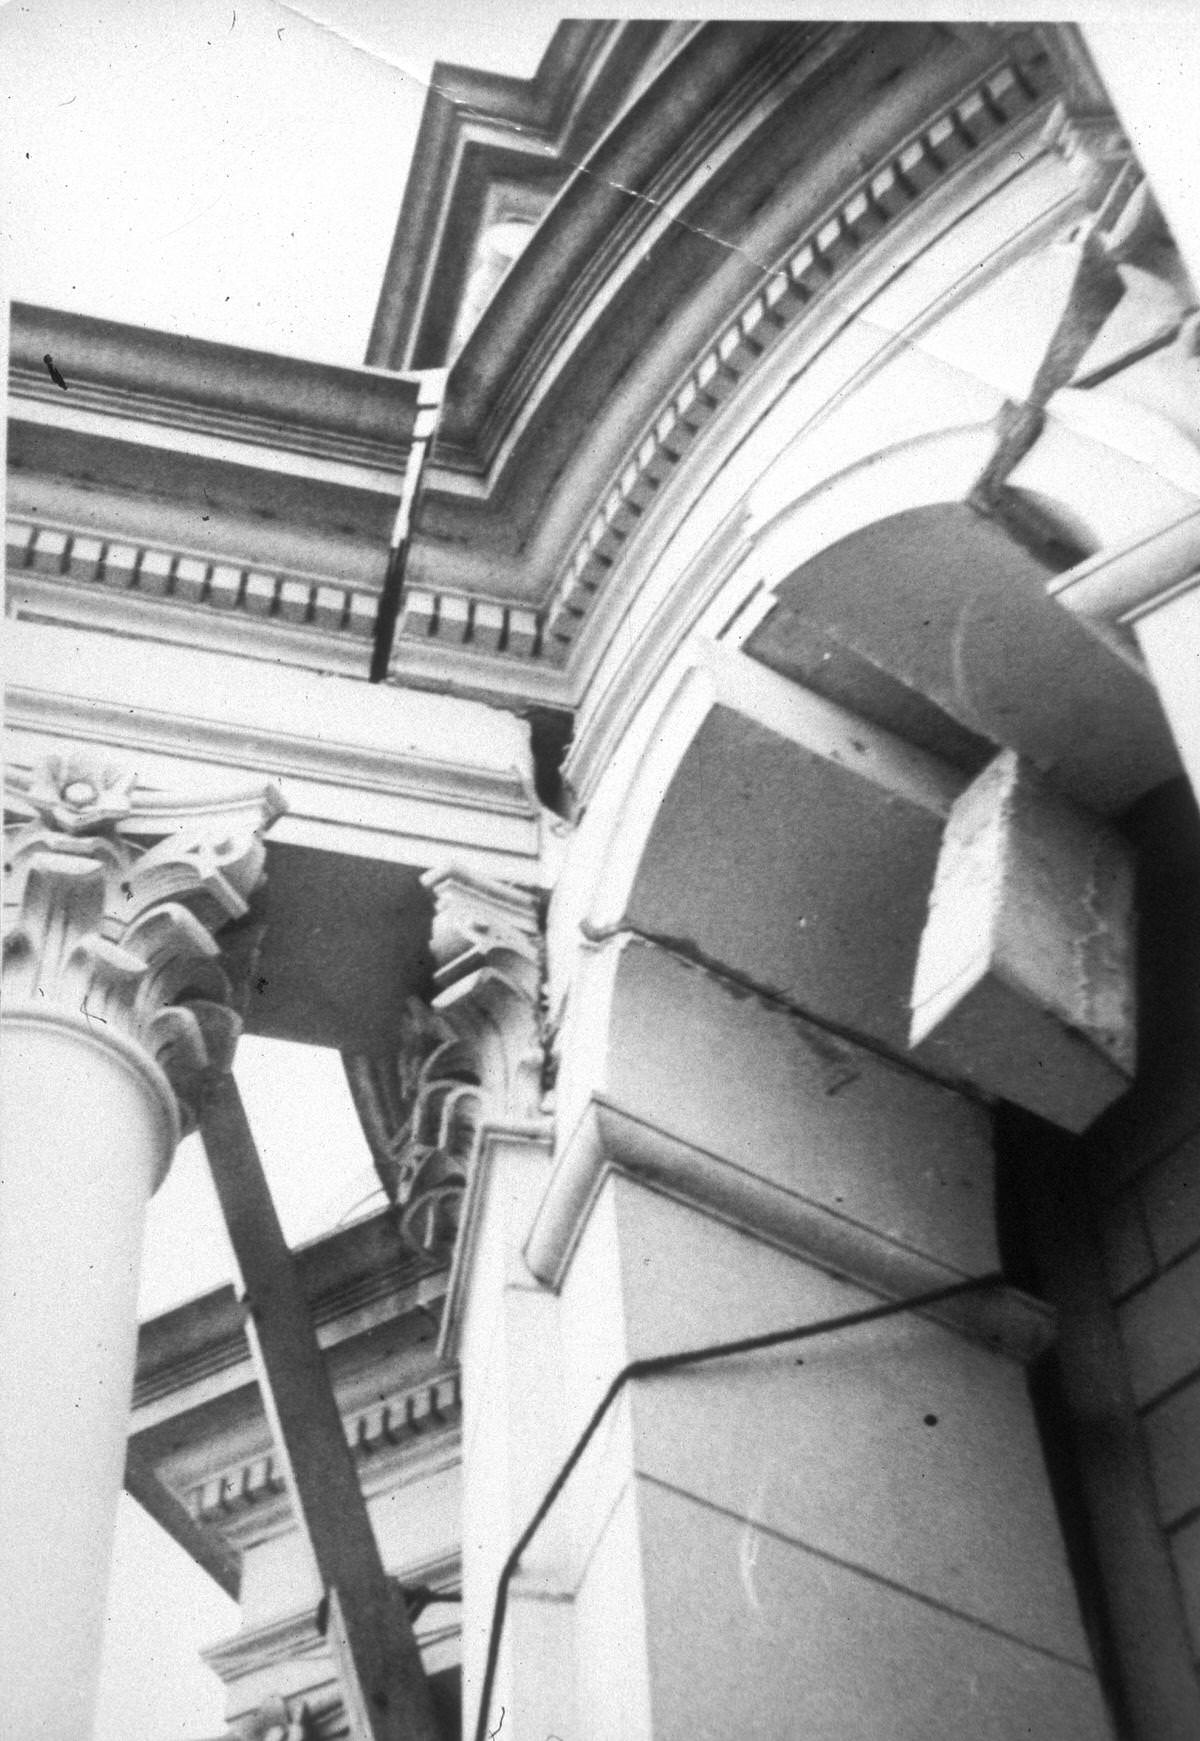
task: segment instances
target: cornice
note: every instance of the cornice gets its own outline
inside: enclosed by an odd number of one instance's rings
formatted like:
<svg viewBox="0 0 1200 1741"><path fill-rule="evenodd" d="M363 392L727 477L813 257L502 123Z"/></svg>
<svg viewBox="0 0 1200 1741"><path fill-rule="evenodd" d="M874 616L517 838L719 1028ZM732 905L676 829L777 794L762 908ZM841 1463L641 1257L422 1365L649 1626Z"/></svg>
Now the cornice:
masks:
<svg viewBox="0 0 1200 1741"><path fill-rule="evenodd" d="M700 231L702 222L693 209L716 173L726 168L793 86L820 73L854 28L812 24L787 26L713 23L692 35L578 165L543 224L509 274L450 376L435 454L439 462L456 454L488 475L492 494L512 458L538 394L606 311L624 281L637 272L643 251L663 242L676 225ZM731 233L728 246L736 253L740 238Z"/></svg>
<svg viewBox="0 0 1200 1741"><path fill-rule="evenodd" d="M213 558L194 547L169 548L56 524L9 518L6 530L6 561L10 608L13 614L92 622L98 627L113 626L114 602L129 632L175 640L225 639L231 650L247 653L261 637L261 658L279 657L282 641L296 664L310 662L364 675L379 604L379 591L339 584L327 577L268 570ZM237 627L221 635L230 622Z"/></svg>
<svg viewBox="0 0 1200 1741"><path fill-rule="evenodd" d="M858 88L875 27L709 25L667 30L648 46L631 27L577 26L565 73L549 53L539 75L544 119L589 151L454 366L434 460L426 466L389 676L399 685L483 696L504 706L577 703L595 638L584 634L616 580L630 541L688 453L750 380L770 369L781 338L840 302L849 270L883 250L966 165L1006 151L1043 101L1026 37L975 32L969 44L939 42L935 75L919 57L876 113ZM10 531L10 610L23 617L349 675L363 675L375 627L389 534L427 382L374 369L341 370L21 307L14 353L15 410L64 421L49 446L31 450L50 474L60 433L67 486L56 517L21 512ZM236 432L242 453L261 455L262 473L241 466L223 526L216 511L199 544L200 471L186 484L197 502L138 501L121 440L101 442L115 472L76 512L68 481L98 437L69 429L72 416L117 430L135 411L149 448L170 434L182 446ZM679 317L654 330L587 430L575 430L578 373L599 343L593 389L603 395L610 340L630 319L629 297L650 239L666 261L691 243L715 197L732 198L724 260L694 284L670 282ZM771 185L766 138L815 79L820 100L849 77L845 149L834 156L871 164L829 203L836 172L825 163L799 225L795 188ZM270 473L268 459L286 453L298 464L329 464L336 449L358 481L351 487ZM43 349L91 347L68 394L54 387L39 361ZM461 425L475 454L495 450L476 477L446 467ZM491 97L516 125L524 96L501 83ZM263 502L277 501L278 519L255 522L260 476ZM963 71L951 101L945 100L952 69ZM168 495L186 485L168 467ZM894 52L913 54L891 26Z"/></svg>
<svg viewBox="0 0 1200 1741"><path fill-rule="evenodd" d="M539 609L438 585L451 525L468 548L472 519L484 530L492 569L504 576L505 525L499 497L454 496L437 451L427 474L395 655L397 671L410 646L485 651L499 664L518 660L528 667L571 669L578 638L640 521L695 442L744 383L768 363L781 338L805 318L837 303L846 269L872 256L936 193L951 185L962 168L1004 153L1012 141L1035 128L1050 95L1023 57L1011 49L975 75L916 129L910 128L797 234L776 268L743 293L670 391L646 409L639 433L623 441L620 465L597 486L592 441L570 458L523 559L522 591L531 593L535 574L549 588ZM536 265L537 238L516 264L473 341L483 345L506 297L517 297ZM596 504L581 531L577 504L584 486ZM551 247L562 202L538 232ZM456 403L455 377L451 375L447 406ZM573 543L562 547L561 531L574 529ZM511 634L508 624L519 610L520 630ZM530 455L535 472L544 461Z"/></svg>
<svg viewBox="0 0 1200 1741"><path fill-rule="evenodd" d="M319 1629L315 1606L290 1612L259 1626L243 1629L232 1638L201 1651L204 1662L228 1685L256 1672L286 1664L298 1656L328 1652L328 1640ZM405 1577L410 1583L427 1586L440 1592L457 1592L461 1586L461 1554L438 1555L405 1568ZM458 1636L461 1628L457 1617L437 1627L421 1627L421 1643L424 1648Z"/></svg>
<svg viewBox="0 0 1200 1741"><path fill-rule="evenodd" d="M619 551L679 461L720 408L800 315L821 300L847 269L956 168L1030 113L1038 97L1019 65L1007 60L908 140L891 158L862 178L836 207L808 230L798 248L725 325L632 448L631 455L580 538L546 610L547 654L552 659L563 659Z"/></svg>
<svg viewBox="0 0 1200 1741"><path fill-rule="evenodd" d="M272 447L402 473L415 430L422 385L419 379L386 371L320 363L201 340L18 302L12 305L9 376L10 416L20 420L24 403L54 406L66 419L85 411L228 439L253 448ZM69 384L65 393L51 380L43 358L49 353Z"/></svg>
<svg viewBox="0 0 1200 1741"><path fill-rule="evenodd" d="M145 639L223 645L298 664L365 672L386 574L407 529L407 512L422 465L441 380L315 363L19 304L14 307L9 393L9 610L15 614L118 630ZM52 357L66 388L53 382L43 359Z"/></svg>
<svg viewBox="0 0 1200 1741"><path fill-rule="evenodd" d="M457 1439L461 1415L461 1389L457 1371L443 1371L415 1385L394 1388L370 1406L343 1415L344 1428L365 1493L395 1488L399 1466L412 1464L411 1478L432 1472L426 1467L431 1457L442 1467L458 1461ZM259 1540L263 1534L288 1525L291 1514L282 1465L272 1451L243 1456L208 1476L181 1496L191 1516L201 1527L216 1528L235 1545L249 1531Z"/></svg>
<svg viewBox="0 0 1200 1741"><path fill-rule="evenodd" d="M296 1254L301 1283L323 1347L331 1347L381 1322L416 1312L425 1317L445 1289L444 1267L420 1257L396 1237L391 1211L385 1211L300 1248ZM244 1330L245 1310L231 1286L225 1286L153 1318L140 1327L133 1401L133 1431L138 1432L147 1423L138 1417L152 1410L157 1419L171 1398L184 1399L214 1375L237 1373L239 1385L249 1369L250 1353Z"/></svg>
<svg viewBox="0 0 1200 1741"><path fill-rule="evenodd" d="M481 206L489 182L506 176L533 182L552 194L570 170L570 158L586 151L637 79L646 57L670 27L651 23L574 20L559 24L532 79L522 80L452 64L435 64L368 346L367 363L391 367L441 366L473 246Z"/></svg>

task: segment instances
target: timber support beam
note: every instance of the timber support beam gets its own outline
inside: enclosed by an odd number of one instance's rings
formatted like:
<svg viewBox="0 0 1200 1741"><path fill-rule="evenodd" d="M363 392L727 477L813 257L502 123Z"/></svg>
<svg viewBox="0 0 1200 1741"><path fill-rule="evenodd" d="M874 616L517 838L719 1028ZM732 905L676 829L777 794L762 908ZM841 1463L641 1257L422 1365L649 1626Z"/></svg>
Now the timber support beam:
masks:
<svg viewBox="0 0 1200 1741"><path fill-rule="evenodd" d="M282 1231L235 1081L227 1074L211 1091L200 1128L248 1306L247 1332L265 1407L284 1466L291 1498L324 1593L323 1607L354 1741L436 1741L437 1731L418 1647L401 1596L385 1572L293 1258Z"/></svg>

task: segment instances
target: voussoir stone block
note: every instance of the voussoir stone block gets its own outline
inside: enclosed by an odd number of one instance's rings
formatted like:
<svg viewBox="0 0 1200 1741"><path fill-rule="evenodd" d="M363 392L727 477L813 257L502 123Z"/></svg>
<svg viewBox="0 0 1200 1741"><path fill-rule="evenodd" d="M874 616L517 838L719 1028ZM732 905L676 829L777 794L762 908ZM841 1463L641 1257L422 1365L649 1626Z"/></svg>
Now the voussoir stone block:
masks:
<svg viewBox="0 0 1200 1741"><path fill-rule="evenodd" d="M946 824L911 996L910 1045L939 1069L951 1069L990 1093L1006 1098L1067 1129L1080 1132L1129 1086L1136 1064L1132 850L1104 820L1052 791L1014 751L1003 751L956 800Z"/></svg>

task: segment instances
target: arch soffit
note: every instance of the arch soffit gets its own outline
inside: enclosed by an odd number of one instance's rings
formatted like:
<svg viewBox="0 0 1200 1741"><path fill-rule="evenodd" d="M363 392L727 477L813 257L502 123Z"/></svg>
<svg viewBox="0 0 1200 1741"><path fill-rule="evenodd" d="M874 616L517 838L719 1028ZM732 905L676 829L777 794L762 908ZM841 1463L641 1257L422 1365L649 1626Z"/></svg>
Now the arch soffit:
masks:
<svg viewBox="0 0 1200 1741"><path fill-rule="evenodd" d="M1012 742L1090 807L1113 813L1178 769L1154 693L1140 665L1055 604L1042 589L1043 571L995 525L973 515L964 500L993 437L989 426L946 430L868 457L773 514L690 634L661 665L622 731L609 741L551 908L551 1004L561 997L580 936L596 943L614 935L648 902L670 931L672 891L684 889L694 860L709 850L713 807L754 787L772 754L804 764L826 791L812 794L810 841L825 803L831 818L850 802L862 811L844 846L890 827L915 876L909 906L922 913L945 817L954 798L995 747ZM910 574L922 535L941 548L938 584L925 603L914 592L895 638L920 650L913 621L937 594L939 644L923 673L898 662L891 673L880 647L863 649L865 659L905 692L900 714L874 695L868 720L831 690L822 696L798 679L763 632L792 608L805 579L835 552L844 571L854 547L886 544L889 527L910 529L905 573ZM773 816L760 840L753 811L746 809L738 881L712 898L753 903L755 882L769 878L776 805L767 804ZM994 564L984 584L966 593L962 612L947 609L946 545L966 547L978 531L972 552ZM929 709L933 733L913 739L908 703ZM836 875L837 842L821 859L823 876ZM855 609L869 609L870 587L860 589ZM1023 642L1029 655L1021 667L1011 657ZM1014 589L1011 614L1004 605L1004 588Z"/></svg>

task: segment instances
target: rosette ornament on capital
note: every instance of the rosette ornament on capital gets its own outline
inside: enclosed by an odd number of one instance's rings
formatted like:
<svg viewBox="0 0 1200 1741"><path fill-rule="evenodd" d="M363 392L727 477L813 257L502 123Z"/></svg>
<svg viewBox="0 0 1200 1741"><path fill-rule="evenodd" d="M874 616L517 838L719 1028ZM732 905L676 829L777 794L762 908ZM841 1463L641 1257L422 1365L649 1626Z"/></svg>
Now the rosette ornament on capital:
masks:
<svg viewBox="0 0 1200 1741"><path fill-rule="evenodd" d="M3 985L6 1012L32 1020L85 1024L98 1038L140 1050L166 1076L182 1133L193 1127L206 1081L229 1067L240 1028L219 935L247 920L252 895L262 880L266 852L261 836L286 806L270 784L215 798L173 798L138 786L135 773L83 752L49 755L34 769L6 772Z"/></svg>

